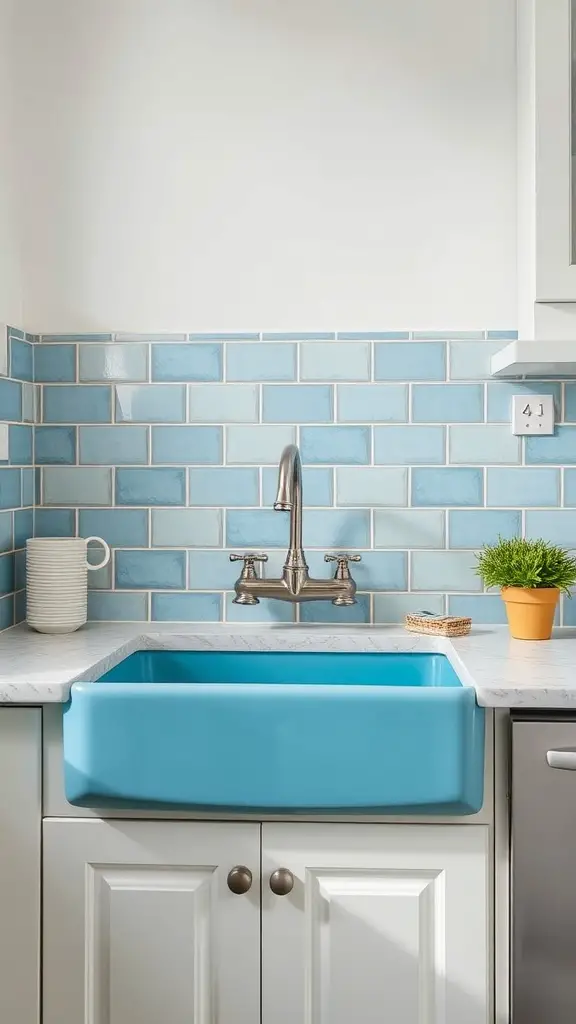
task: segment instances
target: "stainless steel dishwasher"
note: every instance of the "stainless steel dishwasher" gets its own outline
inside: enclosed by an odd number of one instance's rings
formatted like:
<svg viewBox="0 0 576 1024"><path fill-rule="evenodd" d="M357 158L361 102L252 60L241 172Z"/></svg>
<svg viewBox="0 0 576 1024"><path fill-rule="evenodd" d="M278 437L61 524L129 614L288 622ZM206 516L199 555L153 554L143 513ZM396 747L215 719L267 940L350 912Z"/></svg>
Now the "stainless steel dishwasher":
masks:
<svg viewBox="0 0 576 1024"><path fill-rule="evenodd" d="M512 1019L513 1024L573 1024L576 1020L576 715L539 714L538 718L528 715L513 715L512 728Z"/></svg>

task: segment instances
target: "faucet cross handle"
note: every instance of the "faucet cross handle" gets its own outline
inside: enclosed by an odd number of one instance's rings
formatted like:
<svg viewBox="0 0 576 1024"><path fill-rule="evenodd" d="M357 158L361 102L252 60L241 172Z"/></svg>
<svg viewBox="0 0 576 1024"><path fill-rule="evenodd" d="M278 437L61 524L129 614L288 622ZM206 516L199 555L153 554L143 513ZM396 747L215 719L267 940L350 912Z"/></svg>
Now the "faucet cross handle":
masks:
<svg viewBox="0 0 576 1024"><path fill-rule="evenodd" d="M357 554L351 554L343 552L339 552L334 554L325 554L324 559L327 562L337 562L337 566L335 575L335 579L350 579L349 562L361 562L361 555Z"/></svg>
<svg viewBox="0 0 576 1024"><path fill-rule="evenodd" d="M241 561L244 563L241 573L240 579L244 580L258 578L255 567L255 562L261 562L263 563L268 561L268 555L249 552L244 554L233 553L229 555L230 562Z"/></svg>

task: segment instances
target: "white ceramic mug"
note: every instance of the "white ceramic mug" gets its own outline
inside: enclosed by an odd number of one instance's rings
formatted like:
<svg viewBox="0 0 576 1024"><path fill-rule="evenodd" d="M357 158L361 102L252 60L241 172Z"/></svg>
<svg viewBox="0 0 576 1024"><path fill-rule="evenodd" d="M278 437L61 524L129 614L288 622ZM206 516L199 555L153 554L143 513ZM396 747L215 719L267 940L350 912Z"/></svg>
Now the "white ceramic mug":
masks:
<svg viewBox="0 0 576 1024"><path fill-rule="evenodd" d="M82 626L87 621L87 571L103 568L110 561L110 547L101 537L88 538L31 538L26 541L26 583L27 623L36 630L45 633L62 633L71 632ZM90 542L98 542L104 549L104 556L101 562L93 565L87 560L87 547Z"/></svg>

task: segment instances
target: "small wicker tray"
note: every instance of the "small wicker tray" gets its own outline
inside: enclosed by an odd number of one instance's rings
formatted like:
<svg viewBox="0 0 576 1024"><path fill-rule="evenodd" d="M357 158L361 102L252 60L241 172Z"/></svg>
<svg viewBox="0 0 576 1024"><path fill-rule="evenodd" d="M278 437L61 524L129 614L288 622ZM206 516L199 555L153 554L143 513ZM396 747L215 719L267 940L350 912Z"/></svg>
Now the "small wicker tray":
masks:
<svg viewBox="0 0 576 1024"><path fill-rule="evenodd" d="M420 613L412 613L405 616L405 628L409 631L433 635L451 637L467 635L470 631L472 619L468 617L442 616Z"/></svg>

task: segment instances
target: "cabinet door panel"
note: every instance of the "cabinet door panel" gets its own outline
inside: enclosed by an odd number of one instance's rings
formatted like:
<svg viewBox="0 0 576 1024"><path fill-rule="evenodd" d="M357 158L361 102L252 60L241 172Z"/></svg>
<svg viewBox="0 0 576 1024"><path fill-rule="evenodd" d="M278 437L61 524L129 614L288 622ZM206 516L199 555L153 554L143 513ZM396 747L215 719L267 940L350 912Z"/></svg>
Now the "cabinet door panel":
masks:
<svg viewBox="0 0 576 1024"><path fill-rule="evenodd" d="M172 1024L255 1024L259 1017L259 825L253 824L100 821L96 820L47 820L44 825L44 1024L156 1024L163 1019ZM225 878L234 863L244 863L254 872L253 888L245 895L231 894Z"/></svg>
<svg viewBox="0 0 576 1024"><path fill-rule="evenodd" d="M489 1021L487 828L474 826L322 825L264 824L263 833L263 1024L348 1024L352 1019L368 1024L483 1024ZM274 896L269 885L270 874L279 867L289 868L295 878L294 890L287 896Z"/></svg>

